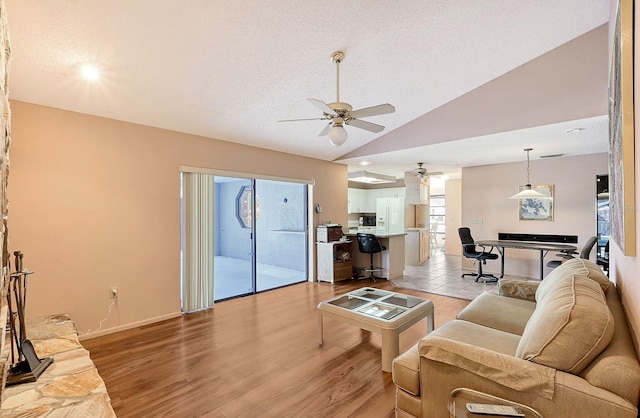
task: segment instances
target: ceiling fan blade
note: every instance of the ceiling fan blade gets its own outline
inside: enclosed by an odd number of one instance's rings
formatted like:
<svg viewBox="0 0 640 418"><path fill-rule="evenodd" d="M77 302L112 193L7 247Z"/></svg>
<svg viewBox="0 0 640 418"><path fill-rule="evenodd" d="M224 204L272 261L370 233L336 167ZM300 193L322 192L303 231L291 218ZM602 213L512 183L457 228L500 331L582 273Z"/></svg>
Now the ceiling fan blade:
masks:
<svg viewBox="0 0 640 418"><path fill-rule="evenodd" d="M328 119L324 117L322 118L315 118L299 119L281 120L276 121L278 122L291 122L302 121L321 120L326 120Z"/></svg>
<svg viewBox="0 0 640 418"><path fill-rule="evenodd" d="M414 170L415 175L421 178L433 176L440 176L444 174L443 172L422 172Z"/></svg>
<svg viewBox="0 0 640 418"><path fill-rule="evenodd" d="M355 110L350 112L350 114L353 118L357 118L373 116L391 113L395 112L395 107L387 103L383 104L366 108Z"/></svg>
<svg viewBox="0 0 640 418"><path fill-rule="evenodd" d="M385 127L381 125L376 124L369 122L356 119L352 119L344 123L347 123L345 124L352 126L372 132L377 133L383 131Z"/></svg>
<svg viewBox="0 0 640 418"><path fill-rule="evenodd" d="M332 109L325 103L319 100L315 99L307 99L308 101L319 109L324 113L332 115L336 115L336 112Z"/></svg>
<svg viewBox="0 0 640 418"><path fill-rule="evenodd" d="M318 136L324 136L328 135L328 133L333 124L332 123L328 123L325 128L320 132Z"/></svg>

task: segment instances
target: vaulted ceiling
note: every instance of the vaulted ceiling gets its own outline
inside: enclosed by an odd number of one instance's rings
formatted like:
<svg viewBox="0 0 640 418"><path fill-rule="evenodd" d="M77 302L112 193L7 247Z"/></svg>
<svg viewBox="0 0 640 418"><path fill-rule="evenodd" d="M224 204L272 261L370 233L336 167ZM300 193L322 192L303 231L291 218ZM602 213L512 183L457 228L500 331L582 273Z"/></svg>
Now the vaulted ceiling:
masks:
<svg viewBox="0 0 640 418"><path fill-rule="evenodd" d="M397 173L412 169L417 161L425 161L430 170L453 171L461 167L524 160L524 147L533 147L532 157L553 153L572 155L607 151L608 0L593 0L391 1L283 0L277 1L143 0L7 0L13 56L9 97L18 100L343 163L355 169L362 160L373 162L369 169ZM340 66L340 99L357 109L390 102L397 112L364 119L387 127L377 134L347 126L349 140L338 148L319 135L327 121L277 123L280 119L317 118L323 115L305 99L311 98L333 103L336 95L336 69L329 56L339 49L347 55ZM92 83L78 76L84 64L96 65L102 75ZM585 128L569 134L569 128Z"/></svg>

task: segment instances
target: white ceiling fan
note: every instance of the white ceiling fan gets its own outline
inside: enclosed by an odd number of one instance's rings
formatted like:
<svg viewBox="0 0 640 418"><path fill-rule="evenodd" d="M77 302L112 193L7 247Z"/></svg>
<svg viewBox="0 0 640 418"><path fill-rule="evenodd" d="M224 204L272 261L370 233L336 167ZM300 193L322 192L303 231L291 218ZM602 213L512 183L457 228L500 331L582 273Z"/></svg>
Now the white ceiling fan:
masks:
<svg viewBox="0 0 640 418"><path fill-rule="evenodd" d="M423 178L431 176L436 176L443 175L443 172L430 172L425 168L423 166L424 163L417 163L418 167L415 169L413 171L416 176L417 177L422 179Z"/></svg>
<svg viewBox="0 0 640 418"><path fill-rule="evenodd" d="M386 114L395 112L395 107L387 103L361 109L354 110L350 104L344 102L340 102L339 87L339 64L343 61L345 54L341 51L336 51L331 56L332 61L336 64L336 101L331 103L326 103L316 99L309 99L307 100L323 112L323 117L319 118L304 119L282 120L277 122L305 121L310 120L330 120L329 124L320 132L319 136L323 136L328 135L332 145L337 146L341 145L347 140L347 132L342 125L347 125L366 130L371 132L378 133L384 130L384 126L361 120L359 118Z"/></svg>

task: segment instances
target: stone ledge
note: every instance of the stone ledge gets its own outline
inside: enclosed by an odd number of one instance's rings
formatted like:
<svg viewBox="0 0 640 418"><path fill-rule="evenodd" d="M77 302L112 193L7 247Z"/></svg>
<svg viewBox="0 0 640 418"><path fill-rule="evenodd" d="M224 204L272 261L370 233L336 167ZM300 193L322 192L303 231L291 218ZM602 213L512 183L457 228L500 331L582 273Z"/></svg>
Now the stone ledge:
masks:
<svg viewBox="0 0 640 418"><path fill-rule="evenodd" d="M87 351L79 342L74 324L67 315L54 315L46 317L27 321L27 331L29 339L33 344L36 352L40 358L51 357L55 360L35 382L25 383L4 388L0 410L0 414L3 418L42 417L52 418L73 416L99 418L116 418L105 385Z"/></svg>

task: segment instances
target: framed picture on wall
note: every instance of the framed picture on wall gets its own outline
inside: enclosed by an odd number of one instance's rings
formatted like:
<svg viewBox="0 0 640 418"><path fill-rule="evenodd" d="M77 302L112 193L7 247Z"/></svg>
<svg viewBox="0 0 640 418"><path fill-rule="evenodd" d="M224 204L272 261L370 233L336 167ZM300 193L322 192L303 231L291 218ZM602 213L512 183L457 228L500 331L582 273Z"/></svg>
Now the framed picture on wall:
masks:
<svg viewBox="0 0 640 418"><path fill-rule="evenodd" d="M550 184L546 185L535 185L530 188L544 195L544 197L538 198L522 198L519 202L519 220L549 221L553 221L553 208L554 186L555 185ZM520 192L526 187L524 186L520 186Z"/></svg>
<svg viewBox="0 0 640 418"><path fill-rule="evenodd" d="M611 238L626 256L636 256L635 222L636 212L635 205L634 162L634 109L633 96L634 92L633 65L633 45L634 41L633 28L633 0L618 0L613 39L609 86L609 162L610 218Z"/></svg>

